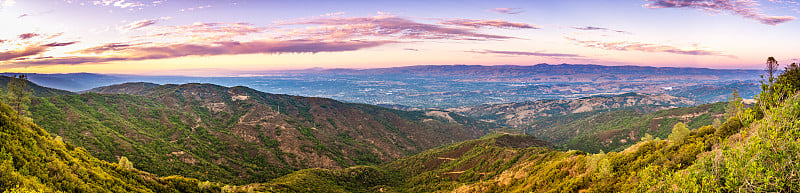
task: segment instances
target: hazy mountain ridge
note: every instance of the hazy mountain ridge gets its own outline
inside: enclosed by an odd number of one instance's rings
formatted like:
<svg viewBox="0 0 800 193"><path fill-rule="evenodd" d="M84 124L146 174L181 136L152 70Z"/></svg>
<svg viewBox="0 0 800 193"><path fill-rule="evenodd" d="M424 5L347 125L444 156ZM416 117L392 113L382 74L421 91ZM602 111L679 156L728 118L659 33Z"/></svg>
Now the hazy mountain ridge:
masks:
<svg viewBox="0 0 800 193"><path fill-rule="evenodd" d="M562 76L566 75L587 74L601 74L596 77L609 76L603 74L628 75L633 75L625 78L620 78L608 77L609 80L632 80L637 78L634 75L641 77L645 75L675 75L680 76L699 75L721 80L746 78L736 76L750 76L750 78L756 78L763 72L759 70L732 70L724 69L665 67L633 66L610 66L586 64L568 64L552 65L544 63L540 64L527 66L513 65L498 65L494 66L474 65L424 65L400 67L368 69L316 69L295 71L301 73L324 73L356 75L403 74L421 76L434 76L457 77L469 76L474 77L528 77L536 75L548 74Z"/></svg>
<svg viewBox="0 0 800 193"><path fill-rule="evenodd" d="M153 88L160 86L161 85L153 83L145 82L135 82L131 83L125 83L99 87L80 92L83 93L91 93L114 94L121 94L142 95L147 95L149 91L151 93Z"/></svg>
<svg viewBox="0 0 800 193"><path fill-rule="evenodd" d="M51 88L38 85L30 81L26 81L27 85L28 85L32 92L30 93L34 96L41 97L45 97L61 95L67 95L76 94L74 93L69 91ZM0 75L0 91L6 92L6 87L11 77L7 76Z"/></svg>

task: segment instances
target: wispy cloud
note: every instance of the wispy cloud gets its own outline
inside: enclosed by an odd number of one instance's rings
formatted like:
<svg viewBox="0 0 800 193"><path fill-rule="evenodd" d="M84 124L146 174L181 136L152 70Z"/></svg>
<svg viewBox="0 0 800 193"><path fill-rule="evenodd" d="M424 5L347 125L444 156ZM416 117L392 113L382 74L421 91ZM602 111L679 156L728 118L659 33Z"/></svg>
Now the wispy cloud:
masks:
<svg viewBox="0 0 800 193"><path fill-rule="evenodd" d="M60 43L63 42L55 39L63 34L59 33L49 34L42 34L30 32L17 35L15 39L0 40L0 61L7 60L24 56L34 55L46 51L51 47L59 47L73 44L78 42L72 42Z"/></svg>
<svg viewBox="0 0 800 193"><path fill-rule="evenodd" d="M0 41L0 44L4 44L9 43L9 44L14 44L13 46L9 45L10 46L2 45L8 48L0 51L0 62L10 60L18 59L29 56L38 55L43 53L54 47L58 47L71 45L77 43L76 41L70 42L58 42L42 43L39 41L25 41L27 40L40 35L36 34L37 35L25 35L28 34L35 34L33 33L27 33L19 36L19 40L15 40L14 39L15 43L10 43L12 40L4 40Z"/></svg>
<svg viewBox="0 0 800 193"><path fill-rule="evenodd" d="M29 39L34 37L39 36L39 34L33 33L25 33L18 35L18 38L22 40L24 40Z"/></svg>
<svg viewBox="0 0 800 193"><path fill-rule="evenodd" d="M559 57L580 58L584 56L574 54L557 53L537 52L514 51L505 51L489 50L477 51L471 50L473 51L464 51L466 52L484 54L495 54L506 55L527 56L531 56L552 57Z"/></svg>
<svg viewBox="0 0 800 193"><path fill-rule="evenodd" d="M95 5L106 6L110 6L122 8L129 8L145 6L145 4L141 2L128 0L95 0L92 2L94 6Z"/></svg>
<svg viewBox="0 0 800 193"><path fill-rule="evenodd" d="M190 25L172 26L162 26L149 30L150 35L142 36L135 36L136 39L143 39L148 42L150 38L162 39L166 37L172 38L178 40L193 42L203 42L228 41L235 37L261 33L270 28L268 27L257 27L248 23L195 23Z"/></svg>
<svg viewBox="0 0 800 193"><path fill-rule="evenodd" d="M165 1L157 0L63 0L64 2L69 3L74 3L78 4L82 6L91 6L110 7L123 9L134 10L139 10L143 9L147 7L155 7L160 5Z"/></svg>
<svg viewBox="0 0 800 193"><path fill-rule="evenodd" d="M388 14L382 14L372 17L334 17L303 19L298 21L282 22L276 23L279 25L315 25L315 26L292 30L285 35L294 37L299 36L306 36L310 38L335 39L341 39L364 38L369 37L399 39L439 39L462 40L488 40L509 39L514 37L489 34L477 32L474 28L459 28L442 25L422 23L405 18Z"/></svg>
<svg viewBox="0 0 800 193"><path fill-rule="evenodd" d="M796 19L796 17L790 16L771 16L763 14L759 8L756 7L760 5L752 0L646 0L652 2L642 6L653 9L664 8L690 8L697 9L713 13L728 12L732 14L742 16L746 18L756 20L763 24L771 25L775 25Z"/></svg>
<svg viewBox="0 0 800 193"><path fill-rule="evenodd" d="M12 50L1 52L0 53L0 61L4 61L23 57L40 54L46 51L48 47L39 45L30 45L20 49Z"/></svg>
<svg viewBox="0 0 800 193"><path fill-rule="evenodd" d="M411 48L405 48L402 50L413 51L419 51L419 49Z"/></svg>
<svg viewBox="0 0 800 193"><path fill-rule="evenodd" d="M209 5L203 5L205 6L201 6L186 8L185 8L178 10L182 12L191 11L199 10L203 9L210 8L213 6Z"/></svg>
<svg viewBox="0 0 800 193"><path fill-rule="evenodd" d="M518 14L523 12L523 10L519 8L495 8L488 11L490 11L503 14Z"/></svg>
<svg viewBox="0 0 800 193"><path fill-rule="evenodd" d="M25 17L29 17L43 15L48 14L53 12L53 10L49 10L47 11L35 13L26 13L22 14L17 17L19 19L21 19Z"/></svg>
<svg viewBox="0 0 800 193"><path fill-rule="evenodd" d="M725 57L737 58L736 56L730 55L725 54L721 52L702 49L692 48L679 48L674 46L666 45L662 45L650 43L635 42L625 41L609 42L591 41L585 41L567 37L566 39L571 41L579 45L592 48L598 48L607 50L628 51L655 52L671 53L675 54L690 55L726 56Z"/></svg>
<svg viewBox="0 0 800 193"><path fill-rule="evenodd" d="M150 26L155 24L160 20L156 19L147 19L143 20L135 21L126 25L118 27L118 30L125 32L133 30L139 29Z"/></svg>
<svg viewBox="0 0 800 193"><path fill-rule="evenodd" d="M620 33L627 34L632 34L629 32L621 30L617 30L600 27L590 26L585 26L583 27L572 27L575 29L589 31L597 31L595 30L604 31L608 31Z"/></svg>
<svg viewBox="0 0 800 193"><path fill-rule="evenodd" d="M440 24L449 25L463 26L477 28L485 27L506 28L534 29L539 29L538 27L533 25L522 23L516 23L500 20L489 20L467 19L451 19L440 22Z"/></svg>
<svg viewBox="0 0 800 193"><path fill-rule="evenodd" d="M10 7L15 5L16 3L16 1L14 0L0 0L0 8L6 7Z"/></svg>
<svg viewBox="0 0 800 193"><path fill-rule="evenodd" d="M71 65L87 63L97 63L117 61L130 61L173 58L187 56L201 56L224 55L247 54L270 54L293 53L309 53L350 51L393 43L388 41L342 41L324 42L314 41L295 40L291 41L274 41L230 42L219 42L207 45L199 44L173 44L158 46L134 46L125 44L105 45L101 48L96 47L87 49L81 52L100 54L106 52L112 52L108 54L97 56L75 56L27 60L23 62L7 65L0 66L0 68L8 68L25 67L49 65Z"/></svg>

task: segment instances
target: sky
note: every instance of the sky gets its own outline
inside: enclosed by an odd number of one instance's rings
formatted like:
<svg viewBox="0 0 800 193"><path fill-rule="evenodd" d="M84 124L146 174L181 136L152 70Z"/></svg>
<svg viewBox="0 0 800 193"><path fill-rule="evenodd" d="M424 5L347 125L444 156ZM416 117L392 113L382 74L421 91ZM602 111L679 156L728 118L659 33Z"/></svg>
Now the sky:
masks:
<svg viewBox="0 0 800 193"><path fill-rule="evenodd" d="M447 1L407 1L213 0L0 0L0 72L51 73L80 72L153 75L232 76L278 70L317 68L378 68L417 65L533 65L542 63L561 64L635 65L665 67L696 67L730 69L762 69L767 57L773 56L782 64L798 62L800 39L800 0L626 0L600 1L595 0Z"/></svg>

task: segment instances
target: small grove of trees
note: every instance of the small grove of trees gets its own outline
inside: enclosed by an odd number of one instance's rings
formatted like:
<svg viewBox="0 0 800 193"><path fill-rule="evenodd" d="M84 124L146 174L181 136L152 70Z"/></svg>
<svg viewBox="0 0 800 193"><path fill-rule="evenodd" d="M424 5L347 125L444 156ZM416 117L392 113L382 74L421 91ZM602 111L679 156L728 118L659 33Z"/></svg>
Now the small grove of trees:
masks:
<svg viewBox="0 0 800 193"><path fill-rule="evenodd" d="M23 74L24 75L17 75L10 77L9 81L7 85L7 91L3 97L2 97L4 101L11 106L17 111L17 116L21 117L28 114L28 105L31 101L30 97L31 95L31 91L27 83L27 76Z"/></svg>

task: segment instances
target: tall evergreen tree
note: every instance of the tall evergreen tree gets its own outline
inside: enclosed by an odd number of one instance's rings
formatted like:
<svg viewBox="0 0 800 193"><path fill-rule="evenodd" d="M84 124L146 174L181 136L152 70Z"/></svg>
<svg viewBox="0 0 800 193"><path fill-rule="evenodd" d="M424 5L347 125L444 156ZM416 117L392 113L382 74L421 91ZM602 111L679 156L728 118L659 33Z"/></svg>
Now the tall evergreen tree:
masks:
<svg viewBox="0 0 800 193"><path fill-rule="evenodd" d="M6 99L11 106L17 111L17 115L21 117L22 116L28 113L27 109L30 102L31 91L27 83L27 75L20 75L12 76L9 81L7 87Z"/></svg>
<svg viewBox="0 0 800 193"><path fill-rule="evenodd" d="M774 74L778 69L778 65L779 67L778 61L773 57L768 57L767 61L766 62L766 69L769 76L769 82L771 85L774 79Z"/></svg>
<svg viewBox="0 0 800 193"><path fill-rule="evenodd" d="M731 117L735 116L741 111L742 107L742 99L739 94L738 90L734 90L731 94L728 99L728 103L725 109L725 115L724 119L726 120Z"/></svg>

